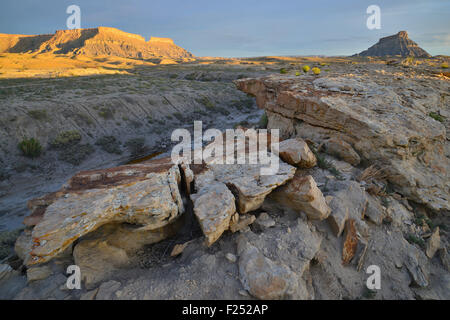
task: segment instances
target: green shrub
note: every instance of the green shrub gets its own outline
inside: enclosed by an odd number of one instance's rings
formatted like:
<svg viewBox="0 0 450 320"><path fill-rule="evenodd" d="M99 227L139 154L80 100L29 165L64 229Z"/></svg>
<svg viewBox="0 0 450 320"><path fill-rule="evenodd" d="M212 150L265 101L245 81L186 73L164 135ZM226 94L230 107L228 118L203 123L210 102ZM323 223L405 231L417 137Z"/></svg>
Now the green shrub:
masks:
<svg viewBox="0 0 450 320"><path fill-rule="evenodd" d="M50 144L53 148L60 149L66 148L73 145L78 143L81 139L81 135L78 131L74 130L70 130L72 131L66 131L59 133L56 137Z"/></svg>
<svg viewBox="0 0 450 320"><path fill-rule="evenodd" d="M446 121L445 120L445 117L444 117L439 114L435 112L430 112L429 115L431 117L437 121L442 122Z"/></svg>
<svg viewBox="0 0 450 320"><path fill-rule="evenodd" d="M129 140L125 143L125 145L133 156L139 155L145 152L145 139L141 137L137 137L139 138L133 138Z"/></svg>
<svg viewBox="0 0 450 320"><path fill-rule="evenodd" d="M314 67L313 69L312 67L312 71L315 75L319 75L321 71L320 68L316 67Z"/></svg>
<svg viewBox="0 0 450 320"><path fill-rule="evenodd" d="M267 114L265 112L261 117L259 121L258 126L261 128L267 128L268 122Z"/></svg>
<svg viewBox="0 0 450 320"><path fill-rule="evenodd" d="M59 160L61 160L69 163L73 165L78 165L82 163L87 157L89 155L95 151L94 147L92 145L88 144L78 144L77 142L77 144L70 146L59 152Z"/></svg>
<svg viewBox="0 0 450 320"><path fill-rule="evenodd" d="M8 179L11 175L7 172L5 168L1 167L0 168L0 181Z"/></svg>
<svg viewBox="0 0 450 320"><path fill-rule="evenodd" d="M7 258L10 254L13 254L14 250L14 245L16 240L19 236L22 231L22 229L17 229L19 230L9 231L4 231L0 232L0 260Z"/></svg>
<svg viewBox="0 0 450 320"><path fill-rule="evenodd" d="M184 117L183 116L180 112L175 112L173 115L177 120L182 121L183 121Z"/></svg>
<svg viewBox="0 0 450 320"><path fill-rule="evenodd" d="M213 102L212 103L208 97L205 96L201 98L197 101L202 104L206 107L210 109L214 109L215 108L215 104Z"/></svg>
<svg viewBox="0 0 450 320"><path fill-rule="evenodd" d="M317 161L317 164L319 168L327 170L331 172L338 180L342 180L344 179L341 173L333 164L333 163L325 159L325 157L323 156L318 152L316 150L313 146L310 146L311 151L313 152L316 157Z"/></svg>
<svg viewBox="0 0 450 320"><path fill-rule="evenodd" d="M425 242L422 238L418 237L413 234L408 234L406 238L407 241L412 244L416 244L423 248L425 247Z"/></svg>
<svg viewBox="0 0 450 320"><path fill-rule="evenodd" d="M300 72L297 71L295 74L295 76L300 76Z"/></svg>
<svg viewBox="0 0 450 320"><path fill-rule="evenodd" d="M114 136L103 136L97 140L95 144L101 147L101 149L109 153L118 154L122 154L122 151L120 147L120 144Z"/></svg>
<svg viewBox="0 0 450 320"><path fill-rule="evenodd" d="M288 73L286 69L285 68L281 68L280 70L280 74L287 74Z"/></svg>
<svg viewBox="0 0 450 320"><path fill-rule="evenodd" d="M27 114L34 119L39 120L44 120L48 118L48 115L46 110L29 110Z"/></svg>
<svg viewBox="0 0 450 320"><path fill-rule="evenodd" d="M31 158L35 158L41 155L42 151L42 147L40 143L37 139L33 138L28 139L26 138L20 142L18 146L19 148L22 152L24 156Z"/></svg>
<svg viewBox="0 0 450 320"><path fill-rule="evenodd" d="M100 116L105 119L109 119L113 118L114 113L111 109L104 107L103 108L102 107L98 113L99 115Z"/></svg>
<svg viewBox="0 0 450 320"><path fill-rule="evenodd" d="M310 68L308 65L304 65L306 66L303 66L302 71L303 69L304 74L305 73L309 72Z"/></svg>
<svg viewBox="0 0 450 320"><path fill-rule="evenodd" d="M368 288L366 287L368 286L364 286L362 296L367 299L371 299L375 298L375 297L377 293L377 291L376 290L372 290Z"/></svg>

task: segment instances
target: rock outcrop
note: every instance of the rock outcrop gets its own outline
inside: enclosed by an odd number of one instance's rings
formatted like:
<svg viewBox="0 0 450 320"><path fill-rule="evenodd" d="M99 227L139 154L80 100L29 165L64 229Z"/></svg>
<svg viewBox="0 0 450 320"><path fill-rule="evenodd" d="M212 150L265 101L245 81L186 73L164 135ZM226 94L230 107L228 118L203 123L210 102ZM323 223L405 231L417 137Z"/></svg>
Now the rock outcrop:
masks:
<svg viewBox="0 0 450 320"><path fill-rule="evenodd" d="M442 98L450 89L449 83L445 81L430 81L425 84L414 82L414 99L409 92L411 83L408 78L399 77L394 80L388 75L381 75L374 76L349 74L337 77L295 77L275 75L257 79L244 79L236 81L238 88L247 93L255 96L259 107L265 109L268 116L268 128L280 128L280 136L287 137L298 136L309 139L318 145L325 143L331 138L346 142L339 145L329 143L332 153L355 165L361 160L384 169L388 180L397 191L413 201L425 204L435 210L450 210L449 177L450 161L446 154L447 136L444 124L431 118L428 113L437 108L448 110L449 106L447 100Z"/></svg>
<svg viewBox="0 0 450 320"><path fill-rule="evenodd" d="M386 37L380 39L379 42L368 49L356 55L361 56L392 56L399 55L403 57L416 57L427 58L432 56L426 52L426 51L419 47L417 43L409 39L407 31L401 31L396 34Z"/></svg>
<svg viewBox="0 0 450 320"><path fill-rule="evenodd" d="M331 210L327 204L325 199L322 193L318 187L312 176L296 177L285 185L277 189L271 196L271 197L284 205L298 212L304 212L308 217L310 219L322 220L327 218L330 214Z"/></svg>
<svg viewBox="0 0 450 320"><path fill-rule="evenodd" d="M158 230L174 221L185 211L179 190L181 179L178 166L172 164L170 158L156 161L101 170L81 172L73 177L60 191L32 201L31 207L39 205L38 209L42 212L42 217L32 231L32 249L28 263L33 264L46 262L62 252L77 239L109 223L128 223L140 226L134 232Z"/></svg>
<svg viewBox="0 0 450 320"><path fill-rule="evenodd" d="M114 28L104 27L97 28L66 30L58 30L52 35L46 35L26 36L18 35L0 34L0 52L19 53L31 52L36 53L44 53L67 54L95 56L113 56L138 59L167 58L176 59L193 58L192 54L184 49L175 45L172 39L152 37L147 43L142 36L125 32Z"/></svg>

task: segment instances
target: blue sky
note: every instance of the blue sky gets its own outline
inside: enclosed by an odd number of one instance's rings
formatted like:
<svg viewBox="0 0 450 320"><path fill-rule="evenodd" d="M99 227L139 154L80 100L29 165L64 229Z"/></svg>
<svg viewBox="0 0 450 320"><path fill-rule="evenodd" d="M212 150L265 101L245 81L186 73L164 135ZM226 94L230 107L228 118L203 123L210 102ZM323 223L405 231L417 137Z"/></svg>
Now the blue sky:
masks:
<svg viewBox="0 0 450 320"><path fill-rule="evenodd" d="M112 0L107 1L83 0L3 0L0 4L0 33L31 34L53 33L55 30L66 29L66 9L68 5L75 4L81 7L81 28L104 26L115 27L127 32L140 34L148 40L150 36L171 37L178 44L198 56L216 56L233 57L275 55L350 55L366 49L382 37L406 30L411 38L432 55L441 54L450 55L450 0L444 0L368 0L315 0L311 1L289 0L130 0L126 1ZM381 8L381 30L369 30L366 26L367 13L366 8L374 3Z"/></svg>

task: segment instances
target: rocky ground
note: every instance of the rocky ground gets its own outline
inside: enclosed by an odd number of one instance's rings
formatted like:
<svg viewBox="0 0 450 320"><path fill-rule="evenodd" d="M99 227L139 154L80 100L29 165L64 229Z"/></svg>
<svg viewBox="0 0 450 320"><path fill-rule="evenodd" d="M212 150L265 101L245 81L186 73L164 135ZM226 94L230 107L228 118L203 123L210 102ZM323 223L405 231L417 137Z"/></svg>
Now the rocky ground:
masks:
<svg viewBox="0 0 450 320"><path fill-rule="evenodd" d="M406 60L332 59L266 58L241 61L211 61L206 64L190 64L136 69L133 75L11 81L2 82L2 150L1 215L3 260L0 266L0 298L9 299L398 299L449 299L450 285L448 246L449 206L449 146L447 136L450 115L449 80L435 62L428 60ZM192 126L194 120L202 120L210 127L224 129L239 125L250 127L257 123L262 113L247 94L254 96L259 107L266 112L268 129L279 127L283 141L280 145L280 171L274 176L260 176L260 165L222 165L207 162L202 165L173 164L162 155L154 159L117 167L135 158L170 149L169 135L174 128ZM28 159L20 154L16 144L25 136L38 138L46 150L39 158ZM74 264L80 266L83 281L81 290L68 290L66 268ZM369 290L365 285L369 265L378 265L381 271L381 290ZM320 76L301 71L305 64L321 68ZM14 231L29 212L23 231ZM130 141L140 141L138 151L130 148ZM89 149L93 149L80 159L80 150Z"/></svg>

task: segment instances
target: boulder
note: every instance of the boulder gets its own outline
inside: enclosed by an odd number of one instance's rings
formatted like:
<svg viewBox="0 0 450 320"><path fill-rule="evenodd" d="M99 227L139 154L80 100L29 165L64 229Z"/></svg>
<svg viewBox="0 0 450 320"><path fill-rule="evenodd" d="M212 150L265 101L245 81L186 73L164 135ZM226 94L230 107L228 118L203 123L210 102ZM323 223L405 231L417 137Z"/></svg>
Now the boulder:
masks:
<svg viewBox="0 0 450 320"><path fill-rule="evenodd" d="M309 168L314 167L317 163L316 157L310 149L305 141L299 138L294 139L289 139L279 142L279 155L281 159L289 164L302 168Z"/></svg>
<svg viewBox="0 0 450 320"><path fill-rule="evenodd" d="M80 267L81 279L87 288L91 289L98 283L113 275L117 270L126 266L129 264L129 258L125 250L111 245L106 241L98 239L99 240L83 240L76 245L73 252L74 261L76 265Z"/></svg>
<svg viewBox="0 0 450 320"><path fill-rule="evenodd" d="M69 180L62 190L44 198L42 202L47 206L42 219L34 228L32 232L33 247L27 264L31 265L48 261L63 251L77 239L91 232L108 223L126 223L139 225L141 231L157 230L171 223L184 212L184 208L179 190L180 176L178 166L171 163L171 159L167 158L133 165L127 165L109 169L80 172Z"/></svg>
<svg viewBox="0 0 450 320"><path fill-rule="evenodd" d="M338 238L341 235L344 229L347 219L352 218L355 222L356 229L362 233L367 233L367 226L362 219L363 219L368 201L367 195L363 188L356 181L352 181L348 182L342 182L342 188L332 194L333 198L330 200L331 214L328 218L328 221L333 232Z"/></svg>
<svg viewBox="0 0 450 320"><path fill-rule="evenodd" d="M121 287L121 283L117 281L111 280L101 284L98 289L98 291L95 297L96 300L111 300L116 297L116 293Z"/></svg>
<svg viewBox="0 0 450 320"><path fill-rule="evenodd" d="M256 217L253 215L241 215L238 221L237 222L230 225L230 231L234 233L238 231L243 230L251 224L256 220Z"/></svg>
<svg viewBox="0 0 450 320"><path fill-rule="evenodd" d="M294 179L285 185L275 190L271 196L274 199L280 203L299 212L303 212L307 215L309 219L322 220L327 218L330 214L331 210L326 201L322 193L318 187L312 176L295 176Z"/></svg>
<svg viewBox="0 0 450 320"><path fill-rule="evenodd" d="M374 196L368 195L367 194L368 204L367 202L367 207L364 213L364 217L368 218L370 221L378 225L381 225L385 216L385 209L381 204Z"/></svg>
<svg viewBox="0 0 450 320"><path fill-rule="evenodd" d="M262 212L255 221L254 224L255 226L261 230L262 230L275 226L275 221L266 213L268 212Z"/></svg>
<svg viewBox="0 0 450 320"><path fill-rule="evenodd" d="M52 271L50 267L45 265L41 266L37 266L33 267L27 269L27 278L29 282L34 281L46 279L52 275Z"/></svg>
<svg viewBox="0 0 450 320"><path fill-rule="evenodd" d="M327 140L325 144L327 153L333 155L346 162L356 167L360 162L360 158L358 154L352 147L350 144L336 137L333 137Z"/></svg>
<svg viewBox="0 0 450 320"><path fill-rule="evenodd" d="M191 198L193 202L194 209L194 213L206 238L206 244L209 246L213 244L222 234L226 230L228 230L231 217L236 213L235 198L231 192L224 183L218 182L214 182L200 188L195 194L191 194Z"/></svg>
<svg viewBox="0 0 450 320"><path fill-rule="evenodd" d="M253 296L259 299L266 300L272 300L286 298L295 293L298 287L298 281L296 275L287 266L278 264L267 258L254 246L247 242L244 238L240 238L238 242L239 266L239 271L240 279L245 289Z"/></svg>
<svg viewBox="0 0 450 320"><path fill-rule="evenodd" d="M440 242L439 227L436 227L436 228L428 240L426 246L426 254L431 260L435 254L440 247Z"/></svg>

